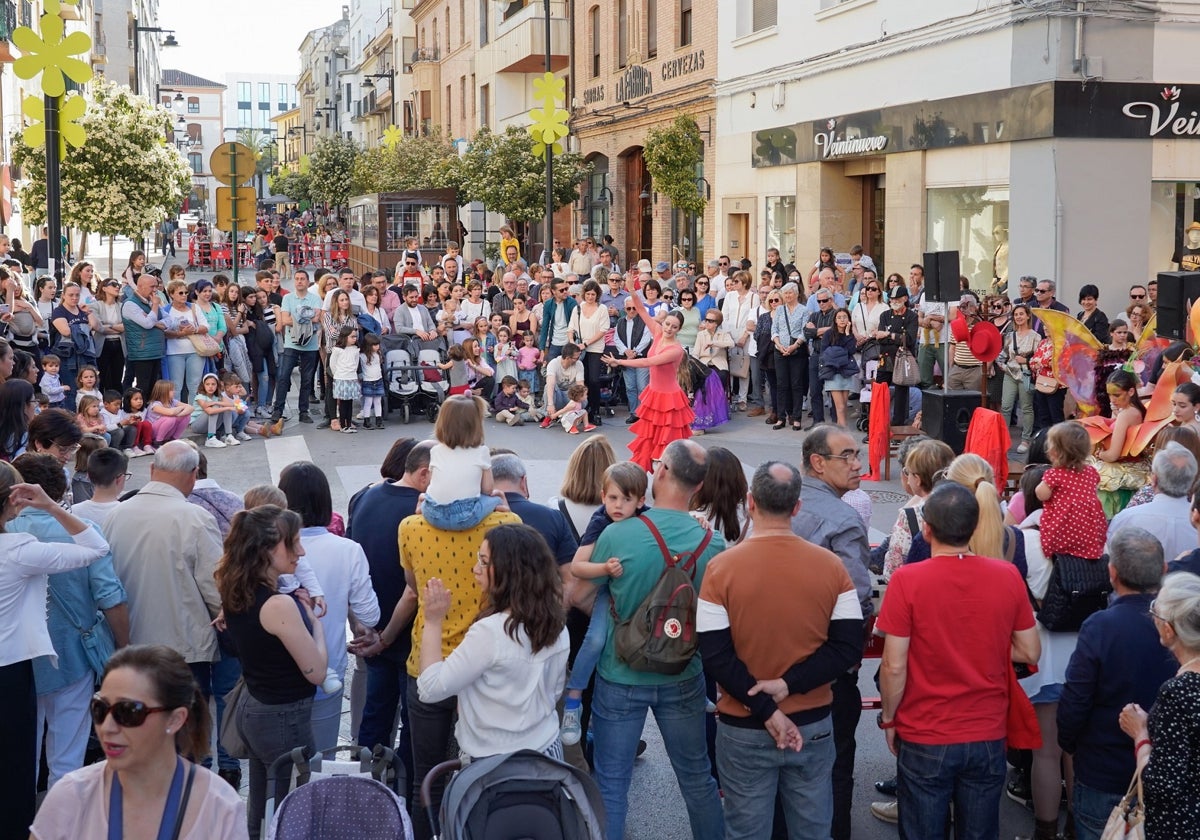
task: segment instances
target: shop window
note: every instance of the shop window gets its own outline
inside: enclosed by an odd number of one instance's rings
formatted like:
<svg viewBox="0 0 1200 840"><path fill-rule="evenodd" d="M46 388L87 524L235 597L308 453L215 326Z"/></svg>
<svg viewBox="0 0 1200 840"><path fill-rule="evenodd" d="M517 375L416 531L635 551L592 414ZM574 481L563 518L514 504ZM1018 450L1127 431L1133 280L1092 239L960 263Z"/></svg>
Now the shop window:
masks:
<svg viewBox="0 0 1200 840"><path fill-rule="evenodd" d="M766 197L765 217L766 221L766 238L764 251L762 257L765 261L766 249L774 248L779 251L781 260L784 264L794 264L796 244L796 201L795 196Z"/></svg>
<svg viewBox="0 0 1200 840"><path fill-rule="evenodd" d="M1196 182L1156 182L1151 185L1151 214L1148 273L1151 277L1156 272L1179 269L1192 270L1200 263L1200 256L1195 253L1199 249L1193 244L1197 236L1193 231L1189 240L1188 228L1200 219L1200 185Z"/></svg>
<svg viewBox="0 0 1200 840"><path fill-rule="evenodd" d="M927 190L927 251L958 251L960 256L960 272L969 278L972 289L989 289L996 270L1003 276L1008 274L1009 186L1001 186L934 189Z"/></svg>

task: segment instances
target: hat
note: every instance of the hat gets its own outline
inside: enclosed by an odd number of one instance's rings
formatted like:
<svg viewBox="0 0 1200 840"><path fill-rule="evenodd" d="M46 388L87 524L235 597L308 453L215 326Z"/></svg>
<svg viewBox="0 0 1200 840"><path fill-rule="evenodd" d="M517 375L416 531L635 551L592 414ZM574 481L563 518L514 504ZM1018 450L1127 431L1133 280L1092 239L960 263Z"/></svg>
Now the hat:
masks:
<svg viewBox="0 0 1200 840"><path fill-rule="evenodd" d="M1190 231L1193 230L1200 230L1200 221L1195 221L1190 224L1186 230Z"/></svg>
<svg viewBox="0 0 1200 840"><path fill-rule="evenodd" d="M653 267L649 260L645 259L640 259L637 265L637 270L641 273L646 273L648 274L653 272Z"/></svg>
<svg viewBox="0 0 1200 840"><path fill-rule="evenodd" d="M665 261L659 261L655 267L655 271L659 273L665 272L670 270L670 264Z"/></svg>
<svg viewBox="0 0 1200 840"><path fill-rule="evenodd" d="M1002 339L999 329L989 321L982 321L971 328L968 340L968 345L972 354L984 364L995 361L999 356L1002 345Z"/></svg>

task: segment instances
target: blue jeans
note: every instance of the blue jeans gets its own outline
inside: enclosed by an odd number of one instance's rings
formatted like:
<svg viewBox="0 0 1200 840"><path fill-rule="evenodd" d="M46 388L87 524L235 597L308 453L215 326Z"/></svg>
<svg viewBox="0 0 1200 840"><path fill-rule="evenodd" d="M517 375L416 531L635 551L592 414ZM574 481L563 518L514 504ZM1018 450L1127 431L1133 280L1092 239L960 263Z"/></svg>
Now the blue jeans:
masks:
<svg viewBox="0 0 1200 840"><path fill-rule="evenodd" d="M528 382L531 391L531 395L539 394L541 390L540 374L536 368L532 370L518 370L518 382Z"/></svg>
<svg viewBox="0 0 1200 840"><path fill-rule="evenodd" d="M1081 783L1077 776L1074 783L1073 800L1075 829L1077 840L1099 840L1103 832L1112 810L1123 799L1123 794L1113 794L1098 790Z"/></svg>
<svg viewBox="0 0 1200 840"><path fill-rule="evenodd" d="M272 415L278 417L282 415L290 389L292 372L298 365L300 369L298 408L301 413L307 413L314 374L317 368L318 354L316 350L306 351L285 348L279 358L275 402Z"/></svg>
<svg viewBox="0 0 1200 840"><path fill-rule="evenodd" d="M175 398L182 402L189 402L193 401L198 389L203 372L205 359L194 353L168 355L165 357L166 367L171 381L175 389Z"/></svg>
<svg viewBox="0 0 1200 840"><path fill-rule="evenodd" d="M607 817L606 836L609 840L623 840L628 807L628 794L636 752L648 709L653 711L688 811L693 840L724 840L724 818L716 783L711 774L705 739L705 698L703 676L693 678L657 686L641 686L613 683L597 675L592 707L595 778L600 789Z"/></svg>
<svg viewBox="0 0 1200 840"><path fill-rule="evenodd" d="M999 834L999 804L1004 787L1006 766L1004 739L991 741L938 745L917 744L901 741L898 760L898 778L899 832L901 840L938 840L946 837L950 803L954 802L955 840L995 840Z"/></svg>
<svg viewBox="0 0 1200 840"><path fill-rule="evenodd" d="M779 750L767 730L737 727L718 721L717 736L717 762L723 790L727 840L755 840L771 836L777 791L786 815L789 840L829 840L833 815L832 770L835 756L832 716L798 728L804 740L802 751Z"/></svg>
<svg viewBox="0 0 1200 840"><path fill-rule="evenodd" d="M455 500L445 503L439 503L427 494L422 505L421 513L428 523L437 529L453 531L463 531L474 527L496 509L502 500L499 496L481 495Z"/></svg>
<svg viewBox="0 0 1200 840"><path fill-rule="evenodd" d="M601 585L597 590L588 627L581 646L576 656L566 684L566 689L581 691L586 689L602 653L606 642L609 620L609 592L606 585Z"/></svg>
<svg viewBox="0 0 1200 840"><path fill-rule="evenodd" d="M232 416L232 434L237 435L243 432L250 418L250 408L247 406L247 410L239 413L233 411L225 413L224 418L227 421L230 416ZM227 434L229 430L227 425Z"/></svg>
<svg viewBox="0 0 1200 840"><path fill-rule="evenodd" d="M395 747L406 771L406 782L399 787L407 802L412 802L413 763L410 726L408 716L406 657L388 650L378 656L366 658L367 676L366 697L356 743L372 748L377 744ZM397 711L399 711L400 733L398 747L395 741Z"/></svg>
<svg viewBox="0 0 1200 840"><path fill-rule="evenodd" d="M645 368L638 368L624 367L622 371L630 414L636 415L640 400L640 394L647 386L649 382L649 370Z"/></svg>

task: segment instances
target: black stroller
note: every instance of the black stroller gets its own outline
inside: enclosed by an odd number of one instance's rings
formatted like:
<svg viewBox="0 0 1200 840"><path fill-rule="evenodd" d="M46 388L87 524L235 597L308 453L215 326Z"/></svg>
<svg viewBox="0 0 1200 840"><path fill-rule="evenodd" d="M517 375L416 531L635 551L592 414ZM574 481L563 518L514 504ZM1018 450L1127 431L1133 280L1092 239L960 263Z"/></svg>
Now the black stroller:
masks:
<svg viewBox="0 0 1200 840"><path fill-rule="evenodd" d="M435 840L596 840L604 840L604 815L599 790L591 777L569 765L532 750L524 750L510 754L494 756L471 762L464 767L460 761L445 762L432 769L422 782L420 796L434 830ZM456 771L444 791L439 815L432 802L431 788L437 779Z"/></svg>

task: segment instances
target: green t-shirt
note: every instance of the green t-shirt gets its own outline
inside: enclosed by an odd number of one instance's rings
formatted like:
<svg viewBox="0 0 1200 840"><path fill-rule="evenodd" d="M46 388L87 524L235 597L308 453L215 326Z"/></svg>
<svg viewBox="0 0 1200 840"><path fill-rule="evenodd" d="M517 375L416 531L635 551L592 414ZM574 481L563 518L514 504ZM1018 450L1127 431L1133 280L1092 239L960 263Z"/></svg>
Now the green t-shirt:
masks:
<svg viewBox="0 0 1200 840"><path fill-rule="evenodd" d="M635 518L609 524L597 540L591 562L604 563L611 557L620 558L623 568L622 576L615 578L601 578L596 582L607 582L617 614L621 619L627 618L637 607L656 584L666 564L657 542L644 524ZM693 678L700 673L702 666L699 653L680 675L674 676L632 670L619 659L615 650L614 638L615 623L610 617L605 647L599 665L599 674L611 682L629 685L664 685ZM645 514L656 526L672 553L687 554L697 548L704 536L704 529L687 513L672 510L652 509ZM709 560L727 546L721 534L715 532L705 551L697 560L693 585L699 593L705 569Z"/></svg>

